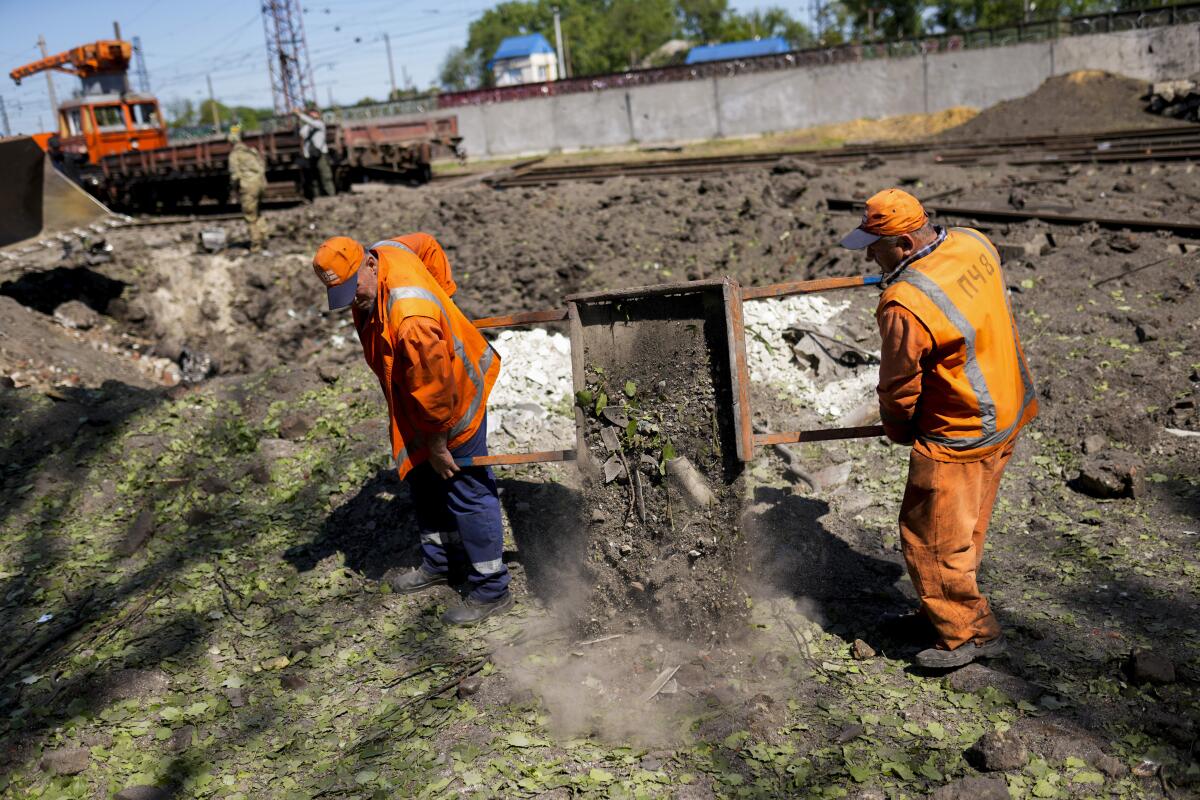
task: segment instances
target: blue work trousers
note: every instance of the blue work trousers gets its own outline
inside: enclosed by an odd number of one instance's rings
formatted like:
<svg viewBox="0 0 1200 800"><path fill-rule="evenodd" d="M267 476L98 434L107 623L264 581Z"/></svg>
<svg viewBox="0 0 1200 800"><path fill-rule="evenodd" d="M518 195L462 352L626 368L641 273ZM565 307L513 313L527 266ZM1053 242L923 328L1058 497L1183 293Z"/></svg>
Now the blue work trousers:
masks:
<svg viewBox="0 0 1200 800"><path fill-rule="evenodd" d="M410 471L406 479L410 487L421 537L424 570L436 574L447 574L452 563L465 561L469 596L476 601L491 602L505 595L511 576L503 561L503 528L497 487L492 470L487 467L462 467L452 478L445 480L439 477L427 461ZM477 431L468 442L450 451L455 458L487 455L486 416Z"/></svg>

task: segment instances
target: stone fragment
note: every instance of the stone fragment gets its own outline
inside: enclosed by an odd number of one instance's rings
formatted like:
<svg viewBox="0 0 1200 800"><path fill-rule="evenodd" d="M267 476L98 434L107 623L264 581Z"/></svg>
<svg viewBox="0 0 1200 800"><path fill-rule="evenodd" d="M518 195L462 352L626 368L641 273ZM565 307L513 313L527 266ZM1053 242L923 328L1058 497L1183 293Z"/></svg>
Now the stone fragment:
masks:
<svg viewBox="0 0 1200 800"><path fill-rule="evenodd" d="M291 691L298 691L308 687L308 682L302 675L290 674L281 677L280 682L282 687Z"/></svg>
<svg viewBox="0 0 1200 800"><path fill-rule="evenodd" d="M982 771L991 772L1021 769L1028 761L1029 753L1023 742L1015 735L1009 732L991 731L984 735L967 750L965 755L969 763Z"/></svg>
<svg viewBox="0 0 1200 800"><path fill-rule="evenodd" d="M771 171L773 175L781 175L785 174L798 173L808 178L814 178L819 177L823 174L823 170L819 167L811 163L804 161L797 157L789 156L780 159L773 165Z"/></svg>
<svg viewBox="0 0 1200 800"><path fill-rule="evenodd" d="M279 436L283 439L290 441L295 441L304 437L311 428L311 421L303 415L295 414L288 417L281 421L279 428Z"/></svg>
<svg viewBox="0 0 1200 800"><path fill-rule="evenodd" d="M227 688L223 691L231 707L236 708L244 707L248 701L248 693L245 688L240 687L238 688Z"/></svg>
<svg viewBox="0 0 1200 800"><path fill-rule="evenodd" d="M456 693L459 698L465 698L477 694L482 686L483 678L478 675L473 675L465 678L460 681L457 687Z"/></svg>
<svg viewBox="0 0 1200 800"><path fill-rule="evenodd" d="M976 662L968 665L950 674L946 679L946 683L953 689L961 692L978 693L989 687L999 690L1015 703L1023 701L1032 703L1044 692L1041 688L1013 675L992 669Z"/></svg>
<svg viewBox="0 0 1200 800"><path fill-rule="evenodd" d="M601 417L609 423L623 429L627 427L629 422L629 418L627 412L622 408L618 406L607 406L601 412Z"/></svg>
<svg viewBox="0 0 1200 800"><path fill-rule="evenodd" d="M843 728L838 734L835 740L838 744L845 744L859 737L865 732L865 728L861 725L857 724L852 724Z"/></svg>
<svg viewBox="0 0 1200 800"><path fill-rule="evenodd" d="M852 649L852 654L855 659L860 660L865 660L875 658L877 654L875 650L867 643L861 639L857 639L853 642Z"/></svg>
<svg viewBox="0 0 1200 800"><path fill-rule="evenodd" d="M80 734L80 740L81 744L88 748L95 747L100 747L106 749L113 747L114 738L111 733L104 731L88 731Z"/></svg>
<svg viewBox="0 0 1200 800"><path fill-rule="evenodd" d="M319 376L325 383L332 384L337 382L341 374L336 367L332 365L324 363L320 363L317 367L317 371Z"/></svg>
<svg viewBox="0 0 1200 800"><path fill-rule="evenodd" d="M973 776L953 781L942 786L927 796L927 800L996 800L1009 800L1008 783L1002 776Z"/></svg>
<svg viewBox="0 0 1200 800"><path fill-rule="evenodd" d="M116 548L117 554L123 557L127 557L140 550L153 535L155 531L155 520L153 512L148 508L139 513L121 541Z"/></svg>
<svg viewBox="0 0 1200 800"><path fill-rule="evenodd" d="M601 431L601 440L606 450L611 453L617 453L621 448L619 438L617 431L614 427L604 427Z"/></svg>
<svg viewBox="0 0 1200 800"><path fill-rule="evenodd" d="M1159 338L1159 334L1157 328L1148 322L1143 321L1135 324L1135 333L1139 343L1144 343L1154 341Z"/></svg>
<svg viewBox="0 0 1200 800"><path fill-rule="evenodd" d="M185 725L172 732L168 742L168 748L171 752L178 753L182 752L188 749L192 744L195 727L191 725Z"/></svg>
<svg viewBox="0 0 1200 800"><path fill-rule="evenodd" d="M623 479L627 477L627 473L620 459L617 455L613 455L603 464L604 482L607 484L619 479Z"/></svg>
<svg viewBox="0 0 1200 800"><path fill-rule="evenodd" d="M1087 436L1083 442L1083 452L1087 455L1094 455L1104 450L1107 445L1107 440L1105 436L1097 433Z"/></svg>
<svg viewBox="0 0 1200 800"><path fill-rule="evenodd" d="M1115 252L1126 253L1134 252L1140 248L1140 242L1130 234L1125 232L1121 232L1110 235L1107 241L1108 247Z"/></svg>
<svg viewBox="0 0 1200 800"><path fill-rule="evenodd" d="M1069 482L1070 487L1078 492L1102 499L1119 498L1139 498L1145 493L1145 465L1136 455L1121 451L1109 451L1100 455L1085 457L1080 467L1079 474Z"/></svg>
<svg viewBox="0 0 1200 800"><path fill-rule="evenodd" d="M852 464L849 460L840 464L830 466L813 473L812 477L817 481L818 487L822 490L829 490L846 483L851 473Z"/></svg>
<svg viewBox="0 0 1200 800"><path fill-rule="evenodd" d="M229 483L219 476L215 474L208 474L200 482L200 488L207 493L211 495L216 495L228 492L231 488Z"/></svg>
<svg viewBox="0 0 1200 800"><path fill-rule="evenodd" d="M69 747L46 751L43 755L40 764L41 769L54 775L73 775L81 773L87 768L89 761L89 752L87 748L81 747Z"/></svg>
<svg viewBox="0 0 1200 800"><path fill-rule="evenodd" d="M660 759L651 755L647 755L642 758L639 763L639 768L645 771L654 772L662 768L662 763Z"/></svg>
<svg viewBox="0 0 1200 800"><path fill-rule="evenodd" d="M184 521L190 526L201 526L211 521L216 516L213 512L207 509L199 508L191 508L184 516Z"/></svg>
<svg viewBox="0 0 1200 800"><path fill-rule="evenodd" d="M61 304L54 310L53 317L59 324L72 329L87 330L99 324L101 320L100 314L85 304L77 300L72 300Z"/></svg>
<svg viewBox="0 0 1200 800"><path fill-rule="evenodd" d="M135 785L122 789L113 796L113 800L170 800L172 793L166 788L153 785Z"/></svg>
<svg viewBox="0 0 1200 800"><path fill-rule="evenodd" d="M1133 682L1139 684L1151 683L1156 684L1167 684L1175 682L1176 678L1175 666L1171 660L1162 655L1151 651L1141 649L1132 651L1125 665L1126 673Z"/></svg>
<svg viewBox="0 0 1200 800"><path fill-rule="evenodd" d="M1095 766L1105 775L1110 778L1118 779L1124 776L1128 771L1126 765L1117 758L1109 754L1102 754L1096 761Z"/></svg>

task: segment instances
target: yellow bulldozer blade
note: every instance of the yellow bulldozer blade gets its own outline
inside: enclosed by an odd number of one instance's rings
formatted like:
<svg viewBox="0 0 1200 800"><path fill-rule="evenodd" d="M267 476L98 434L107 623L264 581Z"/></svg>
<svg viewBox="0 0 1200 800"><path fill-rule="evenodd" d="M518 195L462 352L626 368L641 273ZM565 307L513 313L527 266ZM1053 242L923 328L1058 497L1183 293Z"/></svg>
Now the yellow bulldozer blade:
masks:
<svg viewBox="0 0 1200 800"><path fill-rule="evenodd" d="M0 173L6 177L0 189L0 247L74 228L87 226L112 215L108 209L73 182L58 172L35 141L29 137L0 138Z"/></svg>

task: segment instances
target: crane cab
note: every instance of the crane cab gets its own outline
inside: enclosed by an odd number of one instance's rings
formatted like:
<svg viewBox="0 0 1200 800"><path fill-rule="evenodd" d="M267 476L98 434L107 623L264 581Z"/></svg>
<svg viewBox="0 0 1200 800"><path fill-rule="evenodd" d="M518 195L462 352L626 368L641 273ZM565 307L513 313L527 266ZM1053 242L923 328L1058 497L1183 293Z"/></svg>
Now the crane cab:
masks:
<svg viewBox="0 0 1200 800"><path fill-rule="evenodd" d="M62 150L94 164L107 155L132 151L157 149L167 146L167 136L157 99L151 95L110 93L85 95L63 102L59 109L58 137Z"/></svg>

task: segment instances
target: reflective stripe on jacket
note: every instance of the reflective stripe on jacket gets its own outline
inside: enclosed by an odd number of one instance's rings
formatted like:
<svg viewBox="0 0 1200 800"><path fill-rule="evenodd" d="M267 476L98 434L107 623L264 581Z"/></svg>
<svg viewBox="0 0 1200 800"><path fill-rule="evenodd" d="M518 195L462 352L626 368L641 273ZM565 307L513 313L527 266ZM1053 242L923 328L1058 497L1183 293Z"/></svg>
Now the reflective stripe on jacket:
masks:
<svg viewBox="0 0 1200 800"><path fill-rule="evenodd" d="M1020 429L1037 415L1034 385L1018 335L996 249L984 235L970 228L954 228L927 254L910 263L883 292L876 315L895 302L912 313L929 332L934 349L922 364L920 395L912 419L916 440L913 448L934 459L944 461L974 461L985 457L1013 439ZM881 388L881 405L888 405L888 399Z"/></svg>
<svg viewBox="0 0 1200 800"><path fill-rule="evenodd" d="M443 340L452 346L450 385L444 395L444 401L449 407L448 447L453 448L465 443L477 432L484 417L488 396L499 374L501 359L479 332L450 299L414 252L400 241L388 240L370 247L378 259L379 284L377 302L371 316L359 328L366 360L376 373L387 400L391 425L392 456L402 480L412 468L429 458L423 432L405 412L404 392L411 394L418 387L397 387L400 377L396 357L398 332L406 319L424 317L437 323Z"/></svg>

